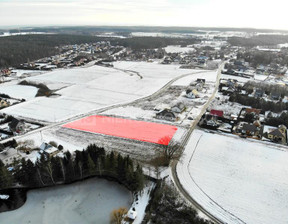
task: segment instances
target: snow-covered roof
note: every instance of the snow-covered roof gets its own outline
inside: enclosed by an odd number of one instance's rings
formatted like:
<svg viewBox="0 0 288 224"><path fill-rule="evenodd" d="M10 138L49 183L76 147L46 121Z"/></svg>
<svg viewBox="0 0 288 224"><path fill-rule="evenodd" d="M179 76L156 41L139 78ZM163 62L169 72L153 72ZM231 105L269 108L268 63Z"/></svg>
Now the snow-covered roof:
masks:
<svg viewBox="0 0 288 224"><path fill-rule="evenodd" d="M137 212L132 210L133 209L130 209L127 214L127 216L128 218L133 220L136 219L137 215Z"/></svg>
<svg viewBox="0 0 288 224"><path fill-rule="evenodd" d="M0 199L5 200L6 200L11 196L7 195L0 195Z"/></svg>
<svg viewBox="0 0 288 224"><path fill-rule="evenodd" d="M49 144L44 142L40 145L40 150L44 150L45 151L50 148L53 147Z"/></svg>
<svg viewBox="0 0 288 224"><path fill-rule="evenodd" d="M44 151L47 152L45 153L51 154L57 151L58 151L58 149L54 147L50 148Z"/></svg>

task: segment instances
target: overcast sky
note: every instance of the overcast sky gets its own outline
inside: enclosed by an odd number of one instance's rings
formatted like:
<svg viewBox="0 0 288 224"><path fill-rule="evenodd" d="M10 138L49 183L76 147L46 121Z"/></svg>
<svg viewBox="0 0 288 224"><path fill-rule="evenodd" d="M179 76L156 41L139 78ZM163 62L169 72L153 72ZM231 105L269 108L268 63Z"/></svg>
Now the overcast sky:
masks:
<svg viewBox="0 0 288 224"><path fill-rule="evenodd" d="M239 1L227 0L0 0L0 26L20 26L43 25L137 25L160 26L188 26L229 27L248 27L259 28L282 29L288 30L288 20L287 12L288 0L282 0L265 1L261 0L243 0Z"/></svg>

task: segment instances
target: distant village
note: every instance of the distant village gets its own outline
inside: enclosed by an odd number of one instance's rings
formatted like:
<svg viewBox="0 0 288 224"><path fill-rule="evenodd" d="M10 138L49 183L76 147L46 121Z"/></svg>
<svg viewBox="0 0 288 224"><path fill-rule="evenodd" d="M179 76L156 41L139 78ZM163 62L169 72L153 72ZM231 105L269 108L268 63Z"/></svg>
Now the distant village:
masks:
<svg viewBox="0 0 288 224"><path fill-rule="evenodd" d="M228 78L222 78L219 85L218 96L214 100L214 104L210 105L209 109L203 116L199 123L199 126L209 129L216 130L237 135L243 138L250 138L288 145L287 136L287 122L286 118L288 106L288 94L286 85L281 85L273 83L262 84L266 81L257 82L249 81L245 83L239 83L236 79ZM283 74L284 78L287 75Z"/></svg>
<svg viewBox="0 0 288 224"><path fill-rule="evenodd" d="M0 82L8 82L12 80L19 80L36 74L57 69L63 69L81 66L97 65L109 67L113 67L113 61L134 61L157 62L164 65L169 64L179 65L183 69L195 69L216 70L221 62L225 60L225 66L222 72L222 77L219 84L218 95L207 112L203 116L199 124L200 127L232 133L243 138L251 138L279 143L287 144L287 123L280 119L288 109L288 91L286 92L288 81L287 64L284 60L288 54L286 50L278 51L271 49L254 48L248 50L242 47L233 47L223 40L217 40L186 46L169 46L165 48L135 50L121 46L112 46L109 41L61 46L58 47L61 54L21 64L13 68L5 68L0 71ZM203 98L211 86L201 76L197 80L187 84L187 88L176 90L171 89L167 92L168 96L174 91L178 92L177 96L172 95L174 103L169 105L155 101L152 108L155 120L173 122L182 122L186 119L193 120L187 111L196 106L194 100ZM43 124L33 122L6 115L0 113L0 140L11 138L28 132L43 126ZM8 107L25 101L25 99L16 99L0 92L0 109ZM255 107L253 98L262 103L263 108ZM278 108L278 111L271 111L271 107ZM226 109L236 107L233 112ZM50 91L46 86L43 91ZM45 150L50 147L47 142ZM242 104L249 101L250 105ZM25 83L29 86L34 84Z"/></svg>

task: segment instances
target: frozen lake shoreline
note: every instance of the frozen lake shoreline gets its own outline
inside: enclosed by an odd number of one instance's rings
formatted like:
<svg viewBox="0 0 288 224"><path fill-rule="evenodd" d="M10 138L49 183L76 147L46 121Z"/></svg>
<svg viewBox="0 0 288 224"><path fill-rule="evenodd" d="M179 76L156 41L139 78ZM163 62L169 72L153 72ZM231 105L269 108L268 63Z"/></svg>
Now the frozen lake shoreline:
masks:
<svg viewBox="0 0 288 224"><path fill-rule="evenodd" d="M0 213L0 224L23 223L29 223L34 224L43 223L50 223L57 224L67 223L71 224L76 223L86 224L91 223L104 224L109 223L111 210L123 207L129 208L132 202L132 197L130 192L124 187L115 182L97 178L87 180L67 185L52 187L29 191L27 196L27 200L23 206L16 210L2 213Z"/></svg>

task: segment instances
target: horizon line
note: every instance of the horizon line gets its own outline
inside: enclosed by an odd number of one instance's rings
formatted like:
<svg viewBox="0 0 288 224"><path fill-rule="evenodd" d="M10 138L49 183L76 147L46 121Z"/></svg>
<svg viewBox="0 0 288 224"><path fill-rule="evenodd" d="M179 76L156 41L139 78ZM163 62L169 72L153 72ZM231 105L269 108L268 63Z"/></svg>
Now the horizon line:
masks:
<svg viewBox="0 0 288 224"><path fill-rule="evenodd" d="M68 24L70 25L64 24L60 24L62 25L56 24L53 24L49 25L0 25L0 29L6 29L6 30L19 28L17 29L40 28L51 28L78 27L96 27L94 28L101 27L107 27L111 28L115 27L115 28L119 27L136 28L169 28L198 29L225 29L230 30L228 29L235 30L253 30L258 31L256 30L275 31L279 31L288 32L288 30L284 29L263 28L249 27L245 27L215 26L180 26L182 25L177 26L173 25L169 26L165 25L90 25L80 24L82 25L76 24Z"/></svg>

